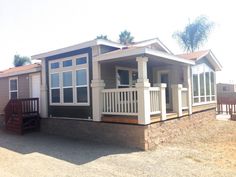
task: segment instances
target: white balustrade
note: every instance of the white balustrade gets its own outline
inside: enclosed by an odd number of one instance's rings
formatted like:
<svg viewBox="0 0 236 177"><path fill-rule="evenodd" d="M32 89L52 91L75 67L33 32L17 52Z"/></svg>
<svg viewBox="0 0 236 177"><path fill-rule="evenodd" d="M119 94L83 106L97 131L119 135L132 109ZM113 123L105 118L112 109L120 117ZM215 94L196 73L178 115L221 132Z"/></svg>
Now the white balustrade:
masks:
<svg viewBox="0 0 236 177"><path fill-rule="evenodd" d="M138 115L138 104L137 89L135 88L127 88L121 89L117 88L119 89L104 89L102 92L103 103L103 107L102 114L119 115Z"/></svg>
<svg viewBox="0 0 236 177"><path fill-rule="evenodd" d="M160 94L159 91L160 93L160 88L158 87L150 87L149 91L150 89L150 115L159 114L160 112L160 97L159 99Z"/></svg>

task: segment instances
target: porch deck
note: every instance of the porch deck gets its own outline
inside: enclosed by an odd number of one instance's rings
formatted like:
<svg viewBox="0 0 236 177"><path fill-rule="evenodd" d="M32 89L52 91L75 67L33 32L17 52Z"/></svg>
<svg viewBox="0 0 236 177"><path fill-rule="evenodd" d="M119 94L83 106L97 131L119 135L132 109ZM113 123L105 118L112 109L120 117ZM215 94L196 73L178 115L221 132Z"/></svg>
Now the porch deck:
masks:
<svg viewBox="0 0 236 177"><path fill-rule="evenodd" d="M137 116L113 115L104 115L102 118L102 122L113 123L117 123L134 124L138 124L138 118ZM193 106L192 111L194 113L199 112L205 110L212 109L216 108L216 104L214 103L210 104L208 104L196 106ZM178 117L177 113L173 112L167 112L166 116L166 120L164 121L168 120L178 118ZM158 115L152 115L151 118L151 123L160 122L161 120L161 116L160 114ZM186 110L187 111L183 111L182 116L186 116L188 115L188 111Z"/></svg>

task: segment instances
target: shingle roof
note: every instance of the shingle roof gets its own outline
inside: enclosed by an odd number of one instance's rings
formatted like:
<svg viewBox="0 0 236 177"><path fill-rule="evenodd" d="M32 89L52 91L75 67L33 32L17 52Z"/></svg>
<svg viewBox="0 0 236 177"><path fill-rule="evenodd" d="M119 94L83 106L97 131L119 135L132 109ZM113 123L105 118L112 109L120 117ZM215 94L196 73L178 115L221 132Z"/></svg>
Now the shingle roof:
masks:
<svg viewBox="0 0 236 177"><path fill-rule="evenodd" d="M5 77L9 75L9 76L11 75L15 75L25 73L27 73L36 72L34 71L38 69L38 71L41 67L42 66L38 63L34 63L36 64L32 64L16 67L11 68L1 71L0 72L0 77Z"/></svg>
<svg viewBox="0 0 236 177"><path fill-rule="evenodd" d="M202 56L203 56L208 53L209 53L210 50L202 50L204 51L190 52L192 53L178 54L177 56L184 58L184 59L195 60Z"/></svg>

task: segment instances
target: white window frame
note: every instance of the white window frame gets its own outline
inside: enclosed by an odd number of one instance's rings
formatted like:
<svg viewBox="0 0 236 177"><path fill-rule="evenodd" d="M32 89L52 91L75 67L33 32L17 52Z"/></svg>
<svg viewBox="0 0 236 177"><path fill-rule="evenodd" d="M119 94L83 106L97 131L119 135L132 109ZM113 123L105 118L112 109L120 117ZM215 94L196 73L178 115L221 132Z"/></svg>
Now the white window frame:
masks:
<svg viewBox="0 0 236 177"><path fill-rule="evenodd" d="M9 78L9 101L11 98L11 94L12 92L16 92L17 94L17 100L19 98L18 89L19 91L18 84L18 77L11 77L13 78ZM11 85L10 85L12 80L16 80L17 82L17 90L11 90Z"/></svg>
<svg viewBox="0 0 236 177"><path fill-rule="evenodd" d="M204 63L192 67L192 92L193 92L194 86L193 79L193 75L197 75L198 81L198 95L196 96L194 96L194 93L192 93L192 96L193 106L201 105L205 104L216 103L216 82L215 71L210 68L209 66ZM204 90L204 96L201 96L200 83L200 74L203 73L203 80L204 86L203 84ZM206 73L209 72L209 84L210 94L206 95ZM211 73L213 73L214 79L214 93L212 93L211 84ZM203 68L203 72L193 72L193 69L199 70L200 66L201 67ZM198 102L195 103L194 100L196 98L198 98ZM209 96L211 100L207 101L207 97ZM204 97L204 101L201 101L201 98ZM215 100L212 100L212 98L214 95Z"/></svg>
<svg viewBox="0 0 236 177"><path fill-rule="evenodd" d="M122 87L127 87L125 86L130 87L135 87L135 85L132 85L132 72L137 72L138 74L138 70L134 68L124 67L117 66L116 69L116 86L117 88ZM129 85L125 85L119 84L118 77L118 70L124 70L128 71L129 75Z"/></svg>
<svg viewBox="0 0 236 177"><path fill-rule="evenodd" d="M88 106L90 105L90 101L89 82L89 61L88 54L79 54L81 55L77 55L69 57L68 57L61 59L52 60L48 62L49 68L48 66L49 70L48 76L49 78L49 97L50 105L55 106ZM81 69L86 69L87 79L87 85L83 86L83 87L87 87L87 102L82 102L78 103L77 100L77 93L76 89L77 87L81 87L76 85L76 71L79 70L83 70ZM52 103L51 90L57 88L51 88L51 74L55 74L53 73L59 73L59 87L58 87L60 90L60 103ZM64 100L64 88L72 88L73 90L73 103L65 103ZM65 72L69 72L71 71L72 73L72 86L66 87L63 86L63 73ZM81 58L83 57L86 57L87 61L85 64L76 65L76 59ZM63 61L67 61L68 60L72 60L72 66L63 67ZM59 68L53 69L51 69L51 63L57 63L55 62L59 62Z"/></svg>

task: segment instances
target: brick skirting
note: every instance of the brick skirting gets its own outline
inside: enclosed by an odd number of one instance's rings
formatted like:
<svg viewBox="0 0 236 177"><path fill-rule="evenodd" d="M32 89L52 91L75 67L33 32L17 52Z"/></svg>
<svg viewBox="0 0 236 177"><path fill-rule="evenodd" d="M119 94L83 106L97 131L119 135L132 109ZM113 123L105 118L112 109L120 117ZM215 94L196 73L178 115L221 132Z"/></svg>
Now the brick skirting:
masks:
<svg viewBox="0 0 236 177"><path fill-rule="evenodd" d="M215 109L211 109L196 113L195 113L189 117L189 116L182 117L177 119L172 119L167 121L154 123L146 126L140 125L113 123L95 122L70 119L45 118L41 119L41 131L45 133L78 139L90 141L95 141L100 143L111 144L116 144L121 146L125 146L132 147L145 150L151 149L155 147L159 144L168 141L172 138L180 135L187 132L190 129L196 128L204 124L208 123L215 118Z"/></svg>

